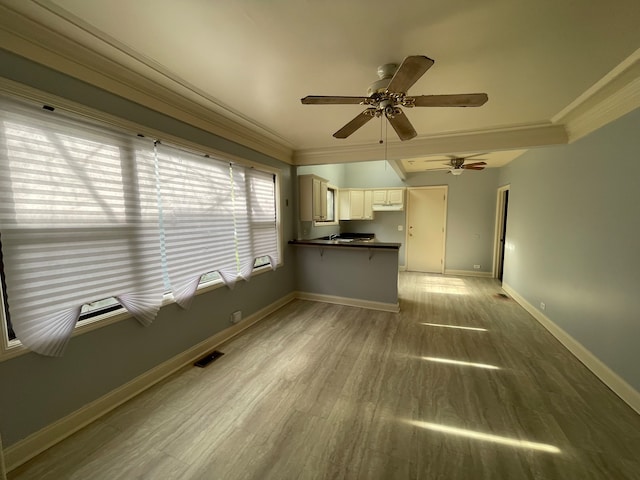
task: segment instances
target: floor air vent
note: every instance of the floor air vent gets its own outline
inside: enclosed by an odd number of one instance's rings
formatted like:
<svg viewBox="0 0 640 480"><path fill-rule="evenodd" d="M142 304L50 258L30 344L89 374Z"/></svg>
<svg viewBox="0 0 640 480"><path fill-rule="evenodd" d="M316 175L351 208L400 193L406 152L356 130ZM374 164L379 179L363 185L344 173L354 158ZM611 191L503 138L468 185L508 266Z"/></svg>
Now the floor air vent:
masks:
<svg viewBox="0 0 640 480"><path fill-rule="evenodd" d="M194 367L195 366L202 368L206 367L208 365L223 355L225 354L219 351L215 350L214 351L204 356L194 363Z"/></svg>

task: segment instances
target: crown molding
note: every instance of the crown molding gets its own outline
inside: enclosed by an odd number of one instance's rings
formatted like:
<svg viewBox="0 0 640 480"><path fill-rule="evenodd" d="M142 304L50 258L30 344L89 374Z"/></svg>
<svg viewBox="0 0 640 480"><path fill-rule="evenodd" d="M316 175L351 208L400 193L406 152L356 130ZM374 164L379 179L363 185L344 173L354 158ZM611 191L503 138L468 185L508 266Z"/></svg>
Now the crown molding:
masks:
<svg viewBox="0 0 640 480"><path fill-rule="evenodd" d="M290 164L292 160L293 149L288 143L273 133L226 108L182 80L169 75L158 66L133 56L131 52L89 30L86 26L80 26L61 16L46 1L47 7L27 2L13 6L0 5L0 43L4 49L38 63L196 127Z"/></svg>
<svg viewBox="0 0 640 480"><path fill-rule="evenodd" d="M554 124L565 124L570 143L579 139L639 107L640 107L640 47L616 67L555 116L551 119Z"/></svg>
<svg viewBox="0 0 640 480"><path fill-rule="evenodd" d="M408 142L391 142L385 146L377 144L366 144L297 150L283 137L226 106L152 60L143 56L76 17L49 0L34 0L30 2L12 2L0 5L0 45L6 50L233 142L290 164L309 165L386 159L390 160L429 155L517 149L571 143L640 106L640 48L548 122L510 127L418 137Z"/></svg>
<svg viewBox="0 0 640 480"><path fill-rule="evenodd" d="M459 154L472 152L519 149L551 145L567 144L568 138L564 125L556 125L549 123L542 123L468 132L456 132L440 135L416 137L409 142L399 142L388 143L387 148L378 144L360 145L314 149L298 150L293 154L294 165L310 165L334 163L342 163L373 160L396 160L412 157L454 153Z"/></svg>

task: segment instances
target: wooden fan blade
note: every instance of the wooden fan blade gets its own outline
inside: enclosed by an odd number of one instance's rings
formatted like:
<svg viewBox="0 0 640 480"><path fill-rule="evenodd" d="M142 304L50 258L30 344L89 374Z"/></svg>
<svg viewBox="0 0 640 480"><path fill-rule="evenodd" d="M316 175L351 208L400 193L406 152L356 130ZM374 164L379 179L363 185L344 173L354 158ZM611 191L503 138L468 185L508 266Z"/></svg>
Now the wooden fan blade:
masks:
<svg viewBox="0 0 640 480"><path fill-rule="evenodd" d="M478 161L480 162L475 162L462 165L466 168L486 165L486 162L482 161Z"/></svg>
<svg viewBox="0 0 640 480"><path fill-rule="evenodd" d="M470 155L464 156L465 160L473 158L484 155L485 155L489 152L485 152L483 153L478 153Z"/></svg>
<svg viewBox="0 0 640 480"><path fill-rule="evenodd" d="M374 117L375 107L366 109L336 132L332 135L336 138L344 139L348 137Z"/></svg>
<svg viewBox="0 0 640 480"><path fill-rule="evenodd" d="M472 170L482 170L486 167L479 166L476 166L462 165L460 168Z"/></svg>
<svg viewBox="0 0 640 480"><path fill-rule="evenodd" d="M400 109L399 112L392 117L387 117L388 121L389 121L396 132L399 138L403 141L408 140L415 137L417 133L412 125L404 113Z"/></svg>
<svg viewBox="0 0 640 480"><path fill-rule="evenodd" d="M392 78L387 88L387 92L396 93L406 93L411 86L434 64L435 61L425 56L418 55L414 56L409 56L405 58Z"/></svg>
<svg viewBox="0 0 640 480"><path fill-rule="evenodd" d="M461 94L439 95L426 95L411 97L414 101L414 106L419 107L478 107L487 102L489 96L485 93L475 93L471 94Z"/></svg>
<svg viewBox="0 0 640 480"><path fill-rule="evenodd" d="M368 97L337 96L307 96L301 99L302 104L330 105L351 104L362 104Z"/></svg>

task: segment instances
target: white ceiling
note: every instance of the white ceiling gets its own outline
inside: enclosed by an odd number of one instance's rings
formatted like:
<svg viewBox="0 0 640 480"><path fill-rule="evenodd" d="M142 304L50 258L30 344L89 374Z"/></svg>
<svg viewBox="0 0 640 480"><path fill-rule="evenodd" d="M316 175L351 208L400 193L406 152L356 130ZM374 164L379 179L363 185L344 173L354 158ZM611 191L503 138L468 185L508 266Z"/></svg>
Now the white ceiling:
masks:
<svg viewBox="0 0 640 480"><path fill-rule="evenodd" d="M486 152L491 167L510 161L518 152L495 155L490 152L507 149L520 150L545 142L525 140L497 141L496 132L539 131L552 125L553 118L640 47L640 2L636 0L595 1L521 0L429 0L410 1L352 0L347 1L279 0L246 0L242 1L176 0L0 0L4 5L122 65L262 134L289 150L304 163L324 163L354 158L361 160L383 158L384 151L379 145L382 124L374 119L346 140L337 140L331 135L365 108L358 105L334 106L302 105L299 99L307 95L365 95L368 84L376 80L377 65L400 62L407 55L423 54L435 60L435 64L409 91L410 95L487 92L490 101L480 108L416 108L405 111L419 135L402 145L389 127L387 156L400 160L438 154ZM426 161L399 162L409 174Z"/></svg>

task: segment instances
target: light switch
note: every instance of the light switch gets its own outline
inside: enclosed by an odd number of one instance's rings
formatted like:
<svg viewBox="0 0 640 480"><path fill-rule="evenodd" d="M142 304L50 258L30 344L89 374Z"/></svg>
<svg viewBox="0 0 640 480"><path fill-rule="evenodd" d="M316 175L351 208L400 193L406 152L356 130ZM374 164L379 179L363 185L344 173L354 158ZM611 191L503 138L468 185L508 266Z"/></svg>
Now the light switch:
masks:
<svg viewBox="0 0 640 480"><path fill-rule="evenodd" d="M399 230L397 231L403 231L403 227L402 225L398 225L397 229Z"/></svg>

